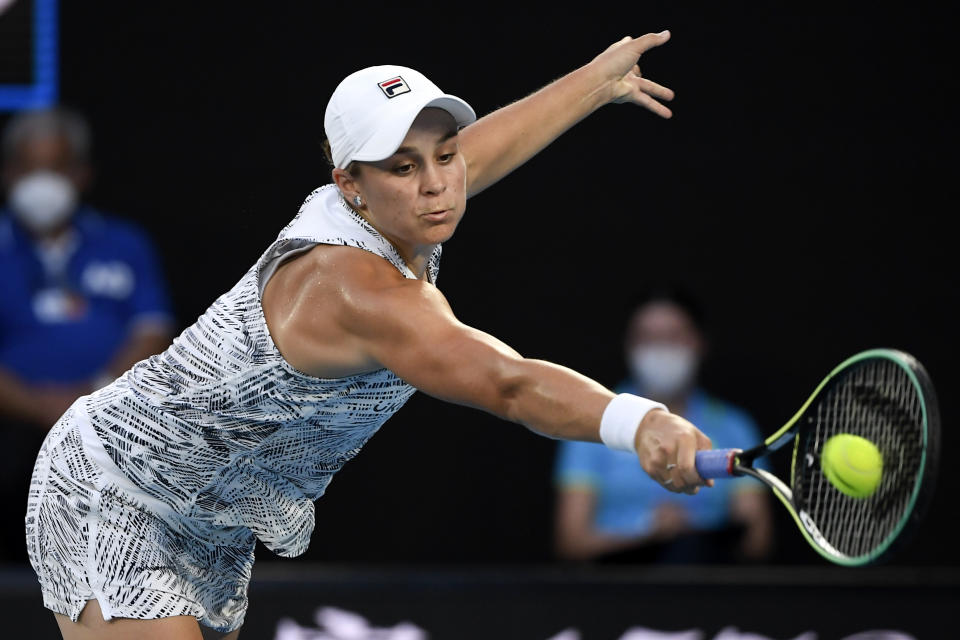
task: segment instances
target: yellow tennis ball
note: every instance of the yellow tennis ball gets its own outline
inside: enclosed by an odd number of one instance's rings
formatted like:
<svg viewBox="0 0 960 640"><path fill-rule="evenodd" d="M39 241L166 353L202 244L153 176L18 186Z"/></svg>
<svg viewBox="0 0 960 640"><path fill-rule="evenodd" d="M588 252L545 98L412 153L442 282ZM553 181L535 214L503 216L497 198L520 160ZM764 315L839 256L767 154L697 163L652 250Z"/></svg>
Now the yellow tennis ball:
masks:
<svg viewBox="0 0 960 640"><path fill-rule="evenodd" d="M851 434L837 434L828 439L824 445L821 457L821 468L832 485L846 495L857 498L866 498L873 494L880 484L882 477L883 460L881 452L870 440Z"/></svg>

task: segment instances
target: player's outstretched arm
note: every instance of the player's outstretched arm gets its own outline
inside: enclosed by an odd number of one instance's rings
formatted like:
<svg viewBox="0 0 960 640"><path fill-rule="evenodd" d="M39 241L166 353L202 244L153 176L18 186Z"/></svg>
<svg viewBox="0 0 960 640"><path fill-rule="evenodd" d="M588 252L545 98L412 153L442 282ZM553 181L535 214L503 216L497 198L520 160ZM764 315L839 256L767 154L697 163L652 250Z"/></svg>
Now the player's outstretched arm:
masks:
<svg viewBox="0 0 960 640"><path fill-rule="evenodd" d="M638 38L627 37L609 47L589 63L555 81L529 96L495 111L463 129L460 135L461 148L466 159L468 172L467 181L468 195L474 195L496 182L524 163L579 121L600 107L611 102L630 102L644 107L665 118L671 117L671 111L659 101L670 101L675 96L671 90L641 76L638 61L643 52L667 42L671 34L665 31L658 34L648 34Z"/></svg>
<svg viewBox="0 0 960 640"><path fill-rule="evenodd" d="M568 368L550 362L525 358L498 339L458 321L440 290L427 282L403 278L390 264L373 254L348 247L322 247L278 270L264 293L264 306L275 342L292 366L321 377L341 377L386 367L425 393L450 402L481 409L549 437L599 442L601 420L615 395L599 383ZM694 492L701 481L694 468L695 450L709 448L709 440L688 421L662 410L652 410L628 425L637 431L629 445L637 451L642 467L654 478L672 490Z"/></svg>

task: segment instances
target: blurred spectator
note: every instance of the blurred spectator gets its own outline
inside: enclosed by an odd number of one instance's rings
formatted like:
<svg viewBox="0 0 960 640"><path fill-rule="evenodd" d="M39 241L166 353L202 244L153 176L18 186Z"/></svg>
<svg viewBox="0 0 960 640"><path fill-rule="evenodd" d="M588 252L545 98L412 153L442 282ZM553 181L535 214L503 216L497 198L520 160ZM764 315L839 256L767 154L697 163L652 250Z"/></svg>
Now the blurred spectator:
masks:
<svg viewBox="0 0 960 640"><path fill-rule="evenodd" d="M717 480L714 488L702 488L696 496L669 493L648 477L633 454L612 450L600 444L566 441L559 443L555 480L557 488L556 551L564 559L628 562L698 563L756 561L768 557L772 546L772 520L767 489L753 478ZM624 345L630 376L615 389L659 400L702 430L712 441L714 448L750 448L762 438L749 414L705 392L697 383L698 367L707 347L701 312L696 302L680 289L647 293L631 310Z"/></svg>
<svg viewBox="0 0 960 640"><path fill-rule="evenodd" d="M9 121L2 134L2 181L7 205L0 209L0 340L0 429L3 445L0 455L0 495L10 514L0 528L0 561L26 561L22 519L33 462L45 433L77 397L90 392L121 375L136 361L163 350L170 343L173 320L162 275L149 238L133 224L103 215L81 200L91 181L89 128L82 117L67 109L20 112Z"/></svg>

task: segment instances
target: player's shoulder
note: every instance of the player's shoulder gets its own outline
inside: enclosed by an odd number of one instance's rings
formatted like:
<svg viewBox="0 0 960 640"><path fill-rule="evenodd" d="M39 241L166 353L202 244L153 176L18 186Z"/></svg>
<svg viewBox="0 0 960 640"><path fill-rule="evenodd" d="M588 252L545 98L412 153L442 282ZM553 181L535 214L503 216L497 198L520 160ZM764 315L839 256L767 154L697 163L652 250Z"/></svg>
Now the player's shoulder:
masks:
<svg viewBox="0 0 960 640"><path fill-rule="evenodd" d="M303 265L307 271L323 277L314 281L319 284L335 282L337 287L343 287L347 291L359 292L365 290L372 290L414 282L400 273L396 267L384 258L367 250L348 245L318 244L303 255Z"/></svg>
<svg viewBox="0 0 960 640"><path fill-rule="evenodd" d="M351 246L320 244L309 250L283 273L277 273L293 290L325 300L326 308L334 313L346 326L389 319L409 311L411 307L427 302L429 296L436 295L436 289L424 281L405 277L394 265L379 255Z"/></svg>

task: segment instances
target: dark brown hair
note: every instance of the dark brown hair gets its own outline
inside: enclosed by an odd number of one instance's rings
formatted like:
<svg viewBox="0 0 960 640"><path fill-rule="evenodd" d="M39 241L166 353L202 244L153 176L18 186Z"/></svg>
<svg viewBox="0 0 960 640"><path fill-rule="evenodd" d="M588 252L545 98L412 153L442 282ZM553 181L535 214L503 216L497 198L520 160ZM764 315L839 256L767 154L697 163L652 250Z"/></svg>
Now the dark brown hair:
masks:
<svg viewBox="0 0 960 640"><path fill-rule="evenodd" d="M335 168L335 164L332 157L331 147L328 139L324 139L322 143L322 147L325 157L331 168ZM352 162L346 167L346 171L355 177L359 174L360 167L358 163Z"/></svg>

